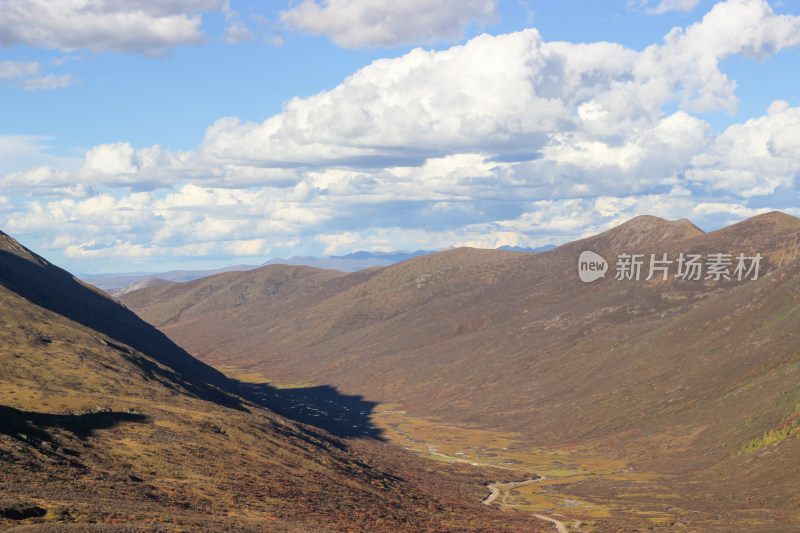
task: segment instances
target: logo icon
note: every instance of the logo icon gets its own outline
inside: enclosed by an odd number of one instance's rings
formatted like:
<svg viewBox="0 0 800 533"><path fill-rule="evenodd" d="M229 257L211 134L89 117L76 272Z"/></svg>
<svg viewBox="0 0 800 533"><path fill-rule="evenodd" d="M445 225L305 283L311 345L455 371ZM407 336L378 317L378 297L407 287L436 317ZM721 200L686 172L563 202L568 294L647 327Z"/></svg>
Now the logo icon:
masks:
<svg viewBox="0 0 800 533"><path fill-rule="evenodd" d="M580 279L586 283L594 281L602 277L605 277L605 274L608 269L608 264L603 257L591 251L583 251L579 257L578 271Z"/></svg>

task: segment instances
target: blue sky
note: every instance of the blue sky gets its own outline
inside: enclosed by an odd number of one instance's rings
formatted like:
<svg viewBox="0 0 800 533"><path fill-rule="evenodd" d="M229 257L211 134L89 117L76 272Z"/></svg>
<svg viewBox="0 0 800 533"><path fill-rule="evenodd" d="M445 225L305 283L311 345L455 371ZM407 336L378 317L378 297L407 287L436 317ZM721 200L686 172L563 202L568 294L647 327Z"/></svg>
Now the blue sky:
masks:
<svg viewBox="0 0 800 533"><path fill-rule="evenodd" d="M676 0L563 1L447 0L438 1L338 0L253 2L213 0L0 0L0 229L70 271L88 273L215 267L238 263L260 263L276 256L342 254L358 250L439 249L454 246L533 246L564 242L604 230L640 214L690 219L707 231L775 208L800 217L800 6L797 2Z"/></svg>

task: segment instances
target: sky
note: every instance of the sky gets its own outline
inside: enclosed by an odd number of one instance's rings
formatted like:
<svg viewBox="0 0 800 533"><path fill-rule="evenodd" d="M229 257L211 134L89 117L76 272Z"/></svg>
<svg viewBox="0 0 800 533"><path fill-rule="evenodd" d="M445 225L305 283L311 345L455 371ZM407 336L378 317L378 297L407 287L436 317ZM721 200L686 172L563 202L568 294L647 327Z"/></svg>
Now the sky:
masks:
<svg viewBox="0 0 800 533"><path fill-rule="evenodd" d="M638 215L689 219L707 232L773 209L800 217L800 2L755 0L563 0L319 0L252 2L236 0L0 0L0 229L58 265L76 273L151 271L262 263L274 257L341 255L359 250L380 251L559 244L603 231Z"/></svg>

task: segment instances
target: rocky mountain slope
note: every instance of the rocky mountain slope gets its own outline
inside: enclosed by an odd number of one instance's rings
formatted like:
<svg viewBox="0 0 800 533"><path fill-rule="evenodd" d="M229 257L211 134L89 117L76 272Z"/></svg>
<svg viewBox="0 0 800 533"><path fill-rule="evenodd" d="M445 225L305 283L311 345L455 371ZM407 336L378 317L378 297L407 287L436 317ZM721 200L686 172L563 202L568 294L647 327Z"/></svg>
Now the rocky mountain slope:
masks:
<svg viewBox="0 0 800 533"><path fill-rule="evenodd" d="M110 297L78 280L25 248L5 234L0 234L0 530L25 525L24 531L352 531L543 530L537 524L484 507L479 501L487 495L485 485L496 478L511 479L509 474L421 460L371 440L343 440L321 430L300 424L263 407L245 384L235 382L190 355Z"/></svg>
<svg viewBox="0 0 800 533"><path fill-rule="evenodd" d="M640 467L671 476L704 495L707 511L734 497L782 516L798 516L800 508L797 462L800 457L797 421L800 416L800 337L800 219L771 212L707 234L688 221L639 217L601 234L534 255L459 248L353 274L304 268L270 267L130 293L122 301L185 348L210 363L254 368L278 382L308 380L377 402L397 403L410 413L520 433L533 445L589 450L629 460ZM577 262L582 251L593 251L609 262L606 276L590 283L580 281ZM618 279L618 266L633 257L642 261L641 270ZM695 254L702 270L698 280L687 275L688 262ZM649 266L667 266L666 280L658 268L649 276Z"/></svg>

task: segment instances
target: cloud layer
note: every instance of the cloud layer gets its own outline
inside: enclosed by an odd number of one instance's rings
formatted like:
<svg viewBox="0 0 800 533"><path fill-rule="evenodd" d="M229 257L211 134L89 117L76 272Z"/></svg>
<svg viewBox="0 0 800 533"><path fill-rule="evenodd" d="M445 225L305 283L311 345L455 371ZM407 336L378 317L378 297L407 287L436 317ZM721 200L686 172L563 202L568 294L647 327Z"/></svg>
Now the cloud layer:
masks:
<svg viewBox="0 0 800 533"><path fill-rule="evenodd" d="M777 16L765 1L730 0L715 5L698 23L671 31L662 41L638 51L608 42L581 44L545 41L536 29L495 36L485 34L443 51L414 50L397 58L376 60L328 91L286 102L283 112L256 123L225 116L208 127L203 142L192 152L178 152L120 142L93 146L74 170L52 164L9 173L0 179L0 211L5 231L40 236L40 246L63 250L68 257L89 260L241 255L262 257L290 253L341 253L359 249L437 248L458 245L494 246L509 245L535 246L583 236L642 213L719 225L777 207L797 214L797 177L800 172L800 108L776 100L763 115L715 134L703 113L737 110L736 83L723 72L723 61L736 54L759 60L800 44L800 17ZM331 1L322 7L310 1L296 7L295 16L324 13L332 26L343 3ZM470 21L492 13L494 2L475 3ZM2 66L9 75L35 67L12 64ZM352 37L342 36L348 46L369 45ZM149 15L172 16L153 7ZM9 198L24 198L10 208Z"/></svg>
<svg viewBox="0 0 800 533"><path fill-rule="evenodd" d="M628 4L630 8L641 10L652 15L657 15L666 13L672 11L681 11L685 12L690 11L696 7L700 0L662 0L651 3L650 0L630 0Z"/></svg>
<svg viewBox="0 0 800 533"><path fill-rule="evenodd" d="M61 0L54 2L43 0L5 0L3 7L4 22L0 28L0 45L24 44L37 48L61 49L67 51L85 48L94 51L136 52L145 55L158 55L177 45L198 44L203 41L200 16L192 13L220 8L220 0L172 0L165 2L142 0L130 2L119 0Z"/></svg>
<svg viewBox="0 0 800 533"><path fill-rule="evenodd" d="M373 47L390 47L407 44L424 43L439 40L454 41L461 38L466 27L474 22L490 23L500 18L496 8L497 0L442 0L435 2L424 0L408 0L401 2L390 0L325 0L322 6L314 0L305 0L297 6L282 12L281 19L288 27L316 35L328 35L334 43L346 48Z"/></svg>

